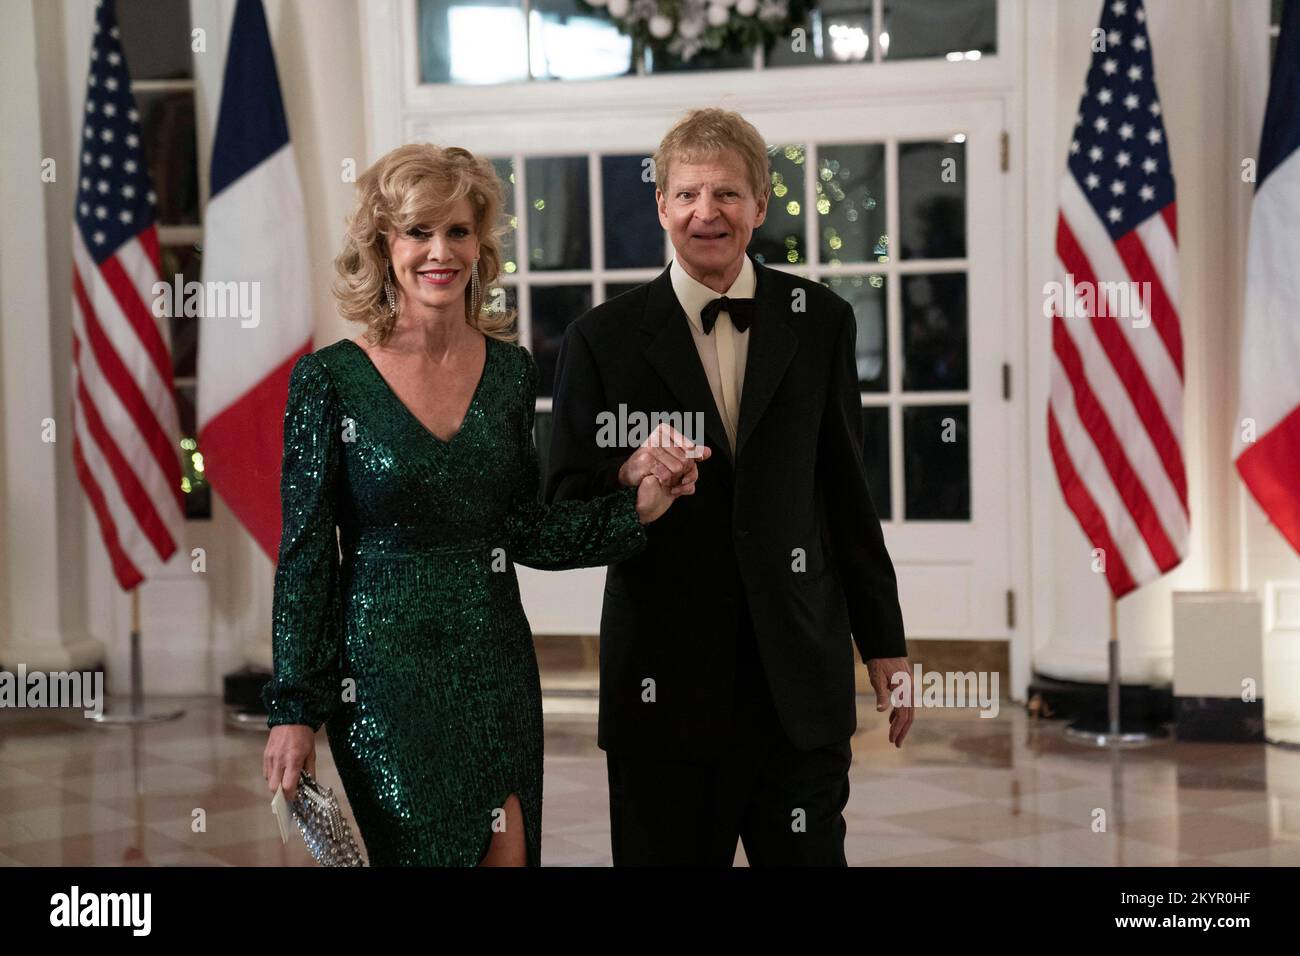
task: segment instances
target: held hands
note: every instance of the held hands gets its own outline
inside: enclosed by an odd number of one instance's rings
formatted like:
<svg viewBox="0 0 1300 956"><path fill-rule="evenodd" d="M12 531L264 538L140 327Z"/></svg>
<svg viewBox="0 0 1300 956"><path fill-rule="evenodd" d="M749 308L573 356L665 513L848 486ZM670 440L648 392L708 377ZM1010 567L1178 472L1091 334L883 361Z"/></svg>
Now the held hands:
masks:
<svg viewBox="0 0 1300 956"><path fill-rule="evenodd" d="M618 476L620 484L638 487L636 508L642 524L648 524L662 515L677 497L694 493L698 472L697 462L707 460L711 455L711 449L703 445L697 445L666 423L661 423L621 467Z"/></svg>
<svg viewBox="0 0 1300 956"><path fill-rule="evenodd" d="M285 799L292 803L295 797L300 773L304 766L310 774L315 775L314 734L310 726L299 724L286 724L272 727L263 759L263 773L271 793L283 786Z"/></svg>
<svg viewBox="0 0 1300 956"><path fill-rule="evenodd" d="M876 695L877 712L883 712L891 704L891 695L897 692L902 703L895 706L889 716L889 741L899 749L913 721L913 689L911 685L911 671L906 657L870 659L866 662L871 683ZM903 675L898 681L893 678L895 674Z"/></svg>

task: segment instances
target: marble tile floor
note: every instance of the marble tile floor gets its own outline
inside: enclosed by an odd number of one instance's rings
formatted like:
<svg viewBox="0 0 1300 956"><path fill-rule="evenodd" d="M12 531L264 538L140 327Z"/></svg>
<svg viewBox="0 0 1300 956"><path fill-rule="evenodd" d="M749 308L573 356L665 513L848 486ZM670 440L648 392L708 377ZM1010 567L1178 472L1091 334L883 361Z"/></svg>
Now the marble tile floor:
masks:
<svg viewBox="0 0 1300 956"><path fill-rule="evenodd" d="M1058 721L1035 721L1009 703L991 720L972 712L921 712L902 751L887 744L886 719L862 696L847 818L847 856L851 865L934 866L1300 865L1300 751L1270 746L1170 742L1117 753L1087 749L1064 739ZM0 865L315 866L298 835L282 845L259 768L266 733L228 728L220 701L212 697L167 701L187 708L180 720L131 729L92 726L73 712L0 711ZM603 753L595 745L595 701L579 696L548 695L542 862L555 866L610 866L606 773ZM322 731L317 740L318 775L338 792L342 789ZM195 808L204 810L206 828L194 833ZM743 847L737 847L736 863L745 864Z"/></svg>

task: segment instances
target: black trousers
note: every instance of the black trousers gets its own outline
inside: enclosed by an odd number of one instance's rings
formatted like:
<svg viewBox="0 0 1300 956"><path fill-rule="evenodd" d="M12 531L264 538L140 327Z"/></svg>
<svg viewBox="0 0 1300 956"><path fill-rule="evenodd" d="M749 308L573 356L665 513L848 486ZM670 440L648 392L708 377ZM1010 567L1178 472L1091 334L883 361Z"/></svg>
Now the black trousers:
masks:
<svg viewBox="0 0 1300 956"><path fill-rule="evenodd" d="M845 866L845 824L842 813L849 796L850 739L810 751L800 751L786 738L775 709L750 626L738 642L735 705L727 748L709 765L607 753L613 860L615 866L679 865L690 866L733 866L738 838L751 866Z"/></svg>

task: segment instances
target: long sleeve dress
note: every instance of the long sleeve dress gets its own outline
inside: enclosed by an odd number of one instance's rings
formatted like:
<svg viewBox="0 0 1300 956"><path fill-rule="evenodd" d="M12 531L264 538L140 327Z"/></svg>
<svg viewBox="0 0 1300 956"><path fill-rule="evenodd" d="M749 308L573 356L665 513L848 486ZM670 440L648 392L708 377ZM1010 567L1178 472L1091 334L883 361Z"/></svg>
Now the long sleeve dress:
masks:
<svg viewBox="0 0 1300 956"><path fill-rule="evenodd" d="M635 508L636 488L626 488L594 500L545 506L539 500L539 468L533 433L537 369L528 351L488 336L484 370L460 430L447 442L433 435L394 393L362 347L347 338L300 358L292 369L284 429L282 532L273 598L274 678L263 689L269 724L323 725L371 865L477 865L485 854L509 794L517 794L523 811L528 865L540 865L543 735L540 682L530 627L522 607L514 564L553 570L609 564L636 554L647 542Z"/></svg>

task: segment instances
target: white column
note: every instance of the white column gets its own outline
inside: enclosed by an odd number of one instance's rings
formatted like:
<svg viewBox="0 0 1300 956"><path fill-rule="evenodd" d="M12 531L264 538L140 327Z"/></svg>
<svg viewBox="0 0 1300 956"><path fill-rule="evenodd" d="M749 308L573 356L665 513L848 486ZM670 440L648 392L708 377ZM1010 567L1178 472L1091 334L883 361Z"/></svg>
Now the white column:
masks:
<svg viewBox="0 0 1300 956"><path fill-rule="evenodd" d="M9 5L4 30L0 30L0 61L5 62L6 90L0 101L0 127L6 131L0 142L0 208L4 209L7 228L0 240L0 389L3 399L3 441L0 446L0 555L4 571L0 588L4 631L0 635L0 662L11 668L21 663L34 670L65 670L89 667L103 658L103 644L85 636L81 574L69 565L79 563L81 554L62 555L59 540L77 541L77 529L66 526L71 509L60 507L60 493L74 484L70 469L71 426L69 397L59 384L67 375L55 375L55 362L67 351L54 348L54 336L70 334L67 328L52 320L46 219L48 198L75 183L76 164L65 155L54 155L56 182L42 182L41 165L48 151L42 129L41 92L35 52L43 48L30 2ZM43 440L47 425L52 423L55 441Z"/></svg>

